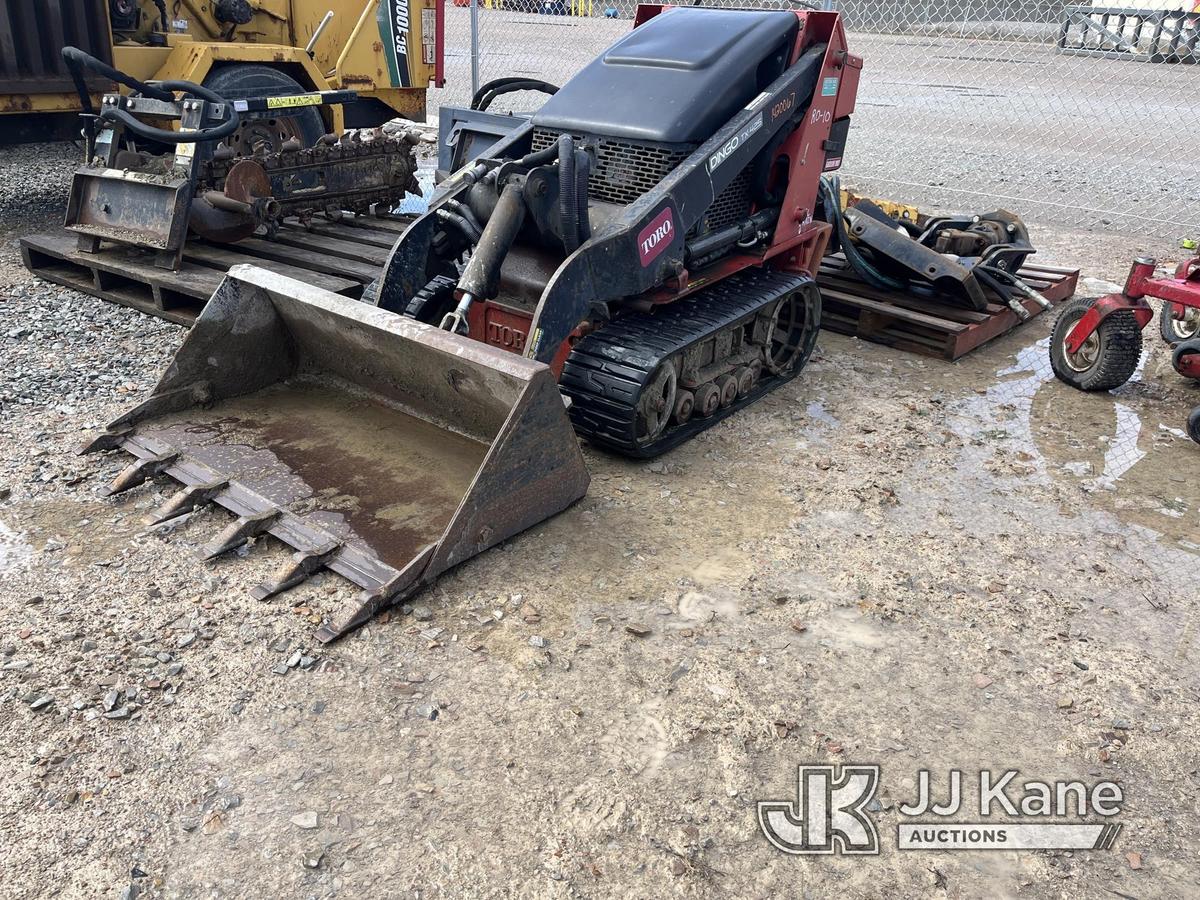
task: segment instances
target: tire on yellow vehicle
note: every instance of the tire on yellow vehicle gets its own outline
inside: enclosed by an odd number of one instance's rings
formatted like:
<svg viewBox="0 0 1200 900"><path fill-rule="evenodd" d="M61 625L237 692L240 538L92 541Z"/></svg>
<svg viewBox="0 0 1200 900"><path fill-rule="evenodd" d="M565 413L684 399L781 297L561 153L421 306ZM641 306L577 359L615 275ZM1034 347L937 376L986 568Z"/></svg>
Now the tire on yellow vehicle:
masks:
<svg viewBox="0 0 1200 900"><path fill-rule="evenodd" d="M306 147L313 146L326 132L325 124L316 107L305 107L283 114L275 112L241 114L241 125L227 143L237 155L252 156L257 147L265 146L267 153L278 152L285 141L295 137ZM259 97L284 96L305 93L309 90L285 72L265 65L251 64L233 64L214 69L204 80L204 85L229 100Z"/></svg>

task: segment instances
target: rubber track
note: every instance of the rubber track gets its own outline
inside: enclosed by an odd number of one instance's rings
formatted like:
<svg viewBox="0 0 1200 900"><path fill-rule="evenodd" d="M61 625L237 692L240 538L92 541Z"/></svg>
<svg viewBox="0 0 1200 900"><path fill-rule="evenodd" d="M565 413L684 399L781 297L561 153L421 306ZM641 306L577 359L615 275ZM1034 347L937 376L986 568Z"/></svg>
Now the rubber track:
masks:
<svg viewBox="0 0 1200 900"><path fill-rule="evenodd" d="M438 304L444 303L447 298L453 299L453 292L456 286L456 280L447 276L437 275L432 279L413 296L404 312L407 317L413 318L428 324L439 325L441 316L437 316L435 321L429 318L426 307L430 305L430 311L436 312ZM449 306L453 310L453 302Z"/></svg>
<svg viewBox="0 0 1200 900"><path fill-rule="evenodd" d="M625 313L579 341L565 362L559 388L571 399L570 416L577 433L593 443L627 456L646 458L662 454L796 376L803 367L803 362L785 376L764 376L752 392L707 418L695 417L684 425L671 428L655 443L638 448L635 443L636 411L639 395L660 363L666 358L754 315L763 307L811 282L806 276L752 268L650 313L635 312Z"/></svg>

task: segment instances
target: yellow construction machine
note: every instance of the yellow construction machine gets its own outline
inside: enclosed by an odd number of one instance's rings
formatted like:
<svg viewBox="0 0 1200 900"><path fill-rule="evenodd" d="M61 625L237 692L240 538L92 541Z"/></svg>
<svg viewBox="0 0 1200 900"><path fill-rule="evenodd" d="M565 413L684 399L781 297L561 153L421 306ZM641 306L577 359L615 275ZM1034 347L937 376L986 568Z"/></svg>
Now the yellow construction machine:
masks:
<svg viewBox="0 0 1200 900"><path fill-rule="evenodd" d="M153 251L158 266L179 269L189 234L226 243L277 230L284 219L391 209L409 191L417 191L414 132L378 128L396 117L424 120L427 85L441 83L441 0L7 0L0 0L0 143L82 137L86 146L83 164L74 174L65 224L79 235L79 251L96 254L108 243Z"/></svg>
<svg viewBox="0 0 1200 900"><path fill-rule="evenodd" d="M296 137L309 146L326 133L340 134L347 128L374 127L396 117L424 120L427 87L442 85L441 0L0 0L0 144L78 138L80 131L78 116L87 107L60 52L71 45L141 82L184 81L200 84L227 98L291 95L312 91L354 90L359 98L354 104L299 108L287 117L249 120L229 144L236 153L248 153L267 136L277 143ZM84 81L93 106L114 83L93 69Z"/></svg>

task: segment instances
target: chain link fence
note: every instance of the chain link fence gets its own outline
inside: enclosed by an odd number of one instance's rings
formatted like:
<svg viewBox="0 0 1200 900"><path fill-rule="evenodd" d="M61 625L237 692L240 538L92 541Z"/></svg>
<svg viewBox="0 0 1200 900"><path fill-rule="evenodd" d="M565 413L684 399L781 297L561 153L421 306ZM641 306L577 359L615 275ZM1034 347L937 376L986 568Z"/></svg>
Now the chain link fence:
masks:
<svg viewBox="0 0 1200 900"><path fill-rule="evenodd" d="M864 69L843 173L858 189L933 208L979 211L1003 205L1036 222L1088 229L1110 229L1171 239L1200 236L1200 182L1196 153L1200 122L1200 66L1189 64L1200 58L1200 12L1182 12L1178 4L1140 0L1129 7L1105 8L1039 0L945 2L914 0L825 0L844 15L852 50L864 57ZM477 8L446 4L447 88L433 92L431 106L469 103L472 90L472 15L477 21L475 71L479 84L500 76L525 75L561 84L631 27L635 4L629 0L477 0ZM534 110L543 97L518 93L497 101L517 110ZM785 0L751 0L718 5L796 8Z"/></svg>

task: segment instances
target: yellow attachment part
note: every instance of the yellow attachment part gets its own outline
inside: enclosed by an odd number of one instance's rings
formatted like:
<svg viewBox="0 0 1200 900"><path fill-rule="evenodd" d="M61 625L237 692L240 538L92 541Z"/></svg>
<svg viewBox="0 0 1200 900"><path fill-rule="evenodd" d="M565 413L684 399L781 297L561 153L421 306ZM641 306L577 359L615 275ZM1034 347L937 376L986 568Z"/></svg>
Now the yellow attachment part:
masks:
<svg viewBox="0 0 1200 900"><path fill-rule="evenodd" d="M892 218L900 222L911 223L918 226L928 217L916 207L886 199L864 196L843 188L841 192L841 203L843 209L847 209L858 204L861 200L866 200L876 205Z"/></svg>

